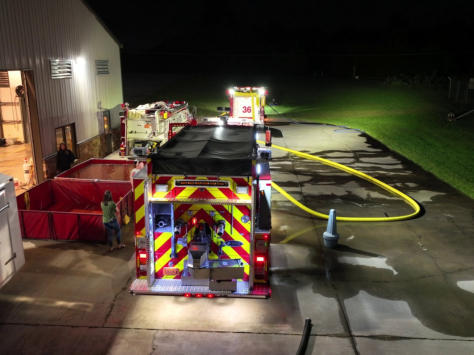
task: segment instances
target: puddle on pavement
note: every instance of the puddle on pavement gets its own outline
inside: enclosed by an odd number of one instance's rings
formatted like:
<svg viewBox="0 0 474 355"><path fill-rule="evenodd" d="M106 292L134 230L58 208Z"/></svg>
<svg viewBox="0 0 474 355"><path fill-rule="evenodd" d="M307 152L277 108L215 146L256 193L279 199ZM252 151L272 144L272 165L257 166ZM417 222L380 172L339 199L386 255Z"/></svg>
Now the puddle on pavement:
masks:
<svg viewBox="0 0 474 355"><path fill-rule="evenodd" d="M431 202L434 197L437 196L445 195L445 193L435 191L423 190L420 190L413 192L409 195L416 200L421 203L427 202Z"/></svg>
<svg viewBox="0 0 474 355"><path fill-rule="evenodd" d="M398 165L402 163L398 160L388 155L389 156L381 157L363 157L359 156L359 160L363 163L377 164L384 165Z"/></svg>
<svg viewBox="0 0 474 355"><path fill-rule="evenodd" d="M338 151L332 150L334 151L327 151L319 152L319 155L327 157L331 159L342 158L352 158L354 157L354 153L350 151Z"/></svg>
<svg viewBox="0 0 474 355"><path fill-rule="evenodd" d="M340 158L342 157L334 157L330 159L330 160L340 164L348 164L356 162L354 157Z"/></svg>
<svg viewBox="0 0 474 355"><path fill-rule="evenodd" d="M404 168L402 164L393 164L371 163L367 163L359 162L351 165L356 169L363 168L374 168L392 170L399 169L403 171L404 169L402 168Z"/></svg>
<svg viewBox="0 0 474 355"><path fill-rule="evenodd" d="M349 128L338 128L333 130L336 133L358 133L356 134L364 133L361 130Z"/></svg>
<svg viewBox="0 0 474 355"><path fill-rule="evenodd" d="M354 201L361 205L374 204L381 204L381 200L400 200L397 197L375 187L371 189L361 186L357 182L349 182L345 184L333 185L326 184L322 186L320 184L304 183L302 185L303 194L307 197L324 195L327 196L332 196L335 202L338 197L350 201Z"/></svg>
<svg viewBox="0 0 474 355"><path fill-rule="evenodd" d="M472 281L459 281L457 282L457 286L463 290L474 294L474 280L470 280Z"/></svg>
<svg viewBox="0 0 474 355"><path fill-rule="evenodd" d="M464 324L460 314L453 314L454 309L444 306L446 301L429 299L435 295L428 293L433 290L422 290L423 285L415 287L420 294L414 295L415 290L411 290L410 303L404 300L394 300L375 296L364 290L360 290L358 293L344 301L347 313L350 320L352 331L357 334L384 335L430 338L470 337L474 336L474 330ZM408 295L391 288L392 297L404 298ZM425 299L430 302L433 308L423 305Z"/></svg>
<svg viewBox="0 0 474 355"><path fill-rule="evenodd" d="M314 247L309 247L305 245L287 244L273 244L271 248L271 253L272 267L270 268L272 273L277 273L293 271L297 270L304 271L322 272L323 268L322 267L323 260L321 255L317 253Z"/></svg>
<svg viewBox="0 0 474 355"><path fill-rule="evenodd" d="M24 304L22 305L30 304L39 307L64 308L62 309L76 310L84 312L90 312L93 310L94 304L89 302L73 302L57 299L42 297L37 297L10 295L0 295L0 301L7 302L13 304Z"/></svg>
<svg viewBox="0 0 474 355"><path fill-rule="evenodd" d="M354 265L366 266L375 268L380 269L384 269L392 271L393 275L397 275L398 273L394 268L387 264L387 257L366 257L344 256L338 256L337 260L340 263Z"/></svg>

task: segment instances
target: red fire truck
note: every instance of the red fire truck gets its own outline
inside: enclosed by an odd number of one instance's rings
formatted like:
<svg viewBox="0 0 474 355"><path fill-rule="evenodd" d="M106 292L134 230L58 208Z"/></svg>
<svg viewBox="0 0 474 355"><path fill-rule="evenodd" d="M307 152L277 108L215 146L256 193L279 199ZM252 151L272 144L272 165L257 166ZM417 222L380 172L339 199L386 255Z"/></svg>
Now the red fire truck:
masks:
<svg viewBox="0 0 474 355"><path fill-rule="evenodd" d="M159 101L154 103L144 104L130 110L127 104L123 104L123 114L121 117L121 141L120 152L122 156L126 155L145 156L151 151L163 144L181 128L188 124L192 123L194 119L187 102L183 101L175 101L171 102L163 101Z"/></svg>
<svg viewBox="0 0 474 355"><path fill-rule="evenodd" d="M271 239L271 179L269 165L269 148L256 143L257 126L225 125L186 126L154 154L149 156L147 166L134 176L136 263L136 277L129 290L134 294L179 295L189 297L266 297L270 296L269 275L269 247Z"/></svg>
<svg viewBox="0 0 474 355"><path fill-rule="evenodd" d="M227 90L227 95L229 99L229 108L218 108L219 111L224 111L222 115L218 117L205 118L202 123L205 124L223 124L249 126L263 126L264 122L265 114L264 110L266 99L267 90L263 87L233 87Z"/></svg>

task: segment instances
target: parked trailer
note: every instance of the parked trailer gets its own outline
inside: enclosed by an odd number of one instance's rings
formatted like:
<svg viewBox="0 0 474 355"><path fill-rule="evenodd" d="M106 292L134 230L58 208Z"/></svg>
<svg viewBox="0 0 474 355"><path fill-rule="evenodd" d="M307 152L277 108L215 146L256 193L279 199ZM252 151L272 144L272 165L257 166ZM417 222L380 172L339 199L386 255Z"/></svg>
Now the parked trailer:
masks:
<svg viewBox="0 0 474 355"><path fill-rule="evenodd" d="M256 144L256 127L222 126L187 126L157 152L149 157L148 166L134 176L136 256L136 278L129 290L134 294L175 295L202 297L228 296L233 297L268 297L270 293L269 276L269 248L271 237L271 179L267 154L261 154L267 149Z"/></svg>
<svg viewBox="0 0 474 355"><path fill-rule="evenodd" d="M0 288L4 286L20 269L24 265L25 261L23 246L21 236L20 225L17 210L17 205L15 195L14 181L12 177L6 175L0 174Z"/></svg>

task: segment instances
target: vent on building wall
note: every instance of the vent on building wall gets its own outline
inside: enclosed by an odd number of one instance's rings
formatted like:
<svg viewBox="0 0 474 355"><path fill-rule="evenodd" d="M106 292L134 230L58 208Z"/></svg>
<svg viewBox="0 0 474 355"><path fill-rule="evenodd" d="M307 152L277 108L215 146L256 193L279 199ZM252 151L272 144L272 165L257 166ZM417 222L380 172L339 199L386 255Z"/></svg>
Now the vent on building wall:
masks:
<svg viewBox="0 0 474 355"><path fill-rule="evenodd" d="M51 78L53 79L57 79L72 78L72 61L70 60L56 59L52 59L50 60L51 72Z"/></svg>
<svg viewBox="0 0 474 355"><path fill-rule="evenodd" d="M6 71L0 71L0 87L9 87L9 79L8 72Z"/></svg>
<svg viewBox="0 0 474 355"><path fill-rule="evenodd" d="M96 74L99 75L108 75L109 73L109 61L107 60L97 60L95 61L96 69Z"/></svg>

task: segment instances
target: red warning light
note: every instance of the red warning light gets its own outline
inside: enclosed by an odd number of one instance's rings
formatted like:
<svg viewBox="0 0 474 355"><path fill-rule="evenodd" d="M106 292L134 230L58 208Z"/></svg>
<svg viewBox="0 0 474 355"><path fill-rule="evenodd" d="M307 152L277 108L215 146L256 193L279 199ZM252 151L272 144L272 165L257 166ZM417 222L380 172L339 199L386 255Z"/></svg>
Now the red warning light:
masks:
<svg viewBox="0 0 474 355"><path fill-rule="evenodd" d="M264 240L268 240L269 239L269 235L268 234L264 234L263 237Z"/></svg>
<svg viewBox="0 0 474 355"><path fill-rule="evenodd" d="M257 256L256 259L257 262L262 263L265 261L265 257L263 256Z"/></svg>
<svg viewBox="0 0 474 355"><path fill-rule="evenodd" d="M197 223L197 219L195 216L192 220L192 224L195 225Z"/></svg>
<svg viewBox="0 0 474 355"><path fill-rule="evenodd" d="M216 295L209 293L211 294L207 294L207 298L214 298L215 296Z"/></svg>
<svg viewBox="0 0 474 355"><path fill-rule="evenodd" d="M189 297L187 298L191 297L191 293L186 293L185 292L184 297Z"/></svg>
<svg viewBox="0 0 474 355"><path fill-rule="evenodd" d="M138 258L141 265L145 265L147 262L147 253L143 251L142 251L138 253Z"/></svg>
<svg viewBox="0 0 474 355"><path fill-rule="evenodd" d="M201 298L204 296L202 294L198 293L194 296L197 298Z"/></svg>

